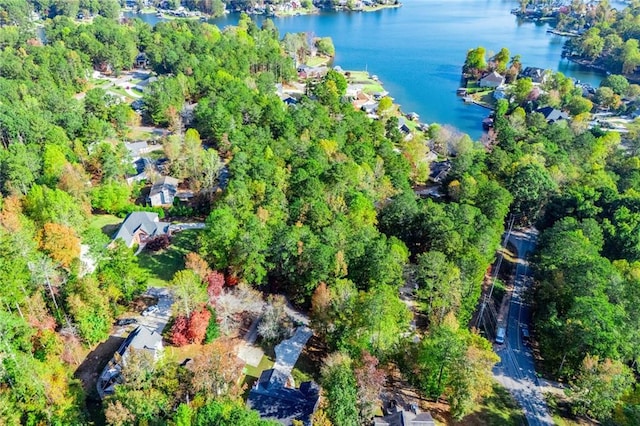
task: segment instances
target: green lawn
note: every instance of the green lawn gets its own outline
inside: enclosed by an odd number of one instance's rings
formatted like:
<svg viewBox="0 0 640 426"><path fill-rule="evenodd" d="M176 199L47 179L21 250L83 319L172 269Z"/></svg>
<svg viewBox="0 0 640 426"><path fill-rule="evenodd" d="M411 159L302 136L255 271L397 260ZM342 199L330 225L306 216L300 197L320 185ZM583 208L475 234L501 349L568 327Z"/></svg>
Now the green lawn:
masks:
<svg viewBox="0 0 640 426"><path fill-rule="evenodd" d="M154 253L144 250L138 255L139 262L140 266L149 271L150 276L148 282L149 286L167 286L177 271L184 269L184 257L187 253L197 250L197 237L200 230L187 230L174 234L171 246L162 252Z"/></svg>
<svg viewBox="0 0 640 426"><path fill-rule="evenodd" d="M123 221L124 220L113 215L105 214L99 215L93 215L88 227L95 229L99 229L108 236L111 238Z"/></svg>
<svg viewBox="0 0 640 426"><path fill-rule="evenodd" d="M124 96L126 98L126 102L130 102L134 99L126 92L126 90L121 87L117 86L112 86L106 89L107 91L120 96Z"/></svg>
<svg viewBox="0 0 640 426"><path fill-rule="evenodd" d="M371 83L367 84L363 87L363 91L368 94L370 94L384 91L384 87L379 83L372 80L371 79Z"/></svg>
<svg viewBox="0 0 640 426"><path fill-rule="evenodd" d="M254 377L259 378L262 372L273 367L274 363L270 358L265 355L264 354L258 366L253 366L246 364L243 371L246 376Z"/></svg>
<svg viewBox="0 0 640 426"><path fill-rule="evenodd" d="M330 58L326 57L318 56L314 56L310 58L306 61L306 65L311 67L322 66L320 65L325 65L329 62Z"/></svg>
<svg viewBox="0 0 640 426"><path fill-rule="evenodd" d="M92 78L88 81L94 86L99 87L109 82L109 80L107 79L98 79Z"/></svg>
<svg viewBox="0 0 640 426"><path fill-rule="evenodd" d="M493 387L493 395L486 398L479 406L476 412L464 419L464 424L500 426L516 426L525 425L526 423L522 410L506 389L496 383Z"/></svg>

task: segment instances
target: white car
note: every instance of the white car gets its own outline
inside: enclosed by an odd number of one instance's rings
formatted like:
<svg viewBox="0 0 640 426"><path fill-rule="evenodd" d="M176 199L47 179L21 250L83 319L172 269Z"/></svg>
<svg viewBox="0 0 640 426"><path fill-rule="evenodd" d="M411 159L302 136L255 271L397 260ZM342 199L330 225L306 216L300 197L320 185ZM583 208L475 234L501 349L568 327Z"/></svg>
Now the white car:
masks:
<svg viewBox="0 0 640 426"><path fill-rule="evenodd" d="M142 312L142 316L147 316L158 311L158 309L159 309L157 305L153 305L148 307Z"/></svg>

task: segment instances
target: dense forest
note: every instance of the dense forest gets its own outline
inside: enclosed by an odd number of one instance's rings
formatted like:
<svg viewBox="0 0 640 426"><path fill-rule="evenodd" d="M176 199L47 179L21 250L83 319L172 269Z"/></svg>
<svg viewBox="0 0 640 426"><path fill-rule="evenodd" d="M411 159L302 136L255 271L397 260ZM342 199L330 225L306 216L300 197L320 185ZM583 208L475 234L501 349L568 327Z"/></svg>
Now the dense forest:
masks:
<svg viewBox="0 0 640 426"><path fill-rule="evenodd" d="M269 342L288 336L282 296L307 313L325 362L315 370L324 394L313 424L346 426L370 423L386 378L384 367L395 367L425 398L445 398L455 420L470 414L492 388L491 368L498 360L488 341L468 328L510 212L522 225L535 223L542 232L537 257L536 330L542 361L552 377L570 381L576 413L632 425L639 418L634 379L638 358L640 228L637 135L622 143L618 135L587 127L585 116L593 105L561 74L552 75L537 103L572 110L575 119L549 124L530 104L531 82L516 83L513 99L498 102L492 138L486 147L436 124L405 139L394 116L372 120L345 100L347 81L342 73L331 70L323 77L309 82L301 99L289 107L276 94L276 84L296 80L295 52L269 19L259 28L245 15L236 27L221 29L205 23L176 20L151 27L137 20L119 23L106 11L89 23L77 24L69 13L54 13L44 24L44 39L37 38L24 3L5 0L0 31L0 282L0 418L7 424L83 424L96 417L85 404L96 397L73 375L88 352L110 337L113 322L148 288L149 272L132 250L91 225L99 216L149 209L140 202L147 183L126 183L133 170L124 142L133 140L141 123L165 131L160 141L165 169L198 194L191 205L152 210L167 217L205 217L207 227L191 242L195 246L169 284L176 295L176 318L164 338L176 348L191 343L199 348L188 369L172 358L155 363L141 355L129 358L122 382L98 409L108 424L245 425L271 424L244 407L241 367L228 338L227 294L242 295L247 305L269 293L271 303L260 333ZM93 70L109 71L116 77L132 69L141 51L155 75L143 92L139 112L97 83ZM413 185L424 182L424 158L429 148L452 161L443 198L418 198ZM417 301L414 313L400 297L400 288L409 286ZM506 51L498 64L506 70L520 67ZM34 2L36 8L50 10L68 2ZM218 190L223 166L229 177L224 190ZM82 244L96 265L88 270Z"/></svg>
<svg viewBox="0 0 640 426"><path fill-rule="evenodd" d="M473 191L462 190L446 203L417 199L410 185L418 163L413 157L424 151L425 137L406 142L397 129L397 121L372 121L343 100L346 86L345 76L332 70L294 107L287 107L275 93L275 83L294 77L296 69L273 24L267 20L261 30L245 16L236 27L223 30L200 22L175 21L151 27L136 20L123 24L99 16L90 24L79 25L63 14L45 22L46 45L34 37L30 23L2 26L0 119L2 123L1 178L2 364L0 415L9 424L78 424L86 421L85 392L72 374L84 352L108 337L112 322L146 287L147 271L140 267L133 251L118 242L106 248L108 237L89 225L96 213L124 214L143 207L133 205L142 188L125 183L131 167L122 143L141 119L131 107L92 82L92 69L109 69L116 75L130 69L141 50L159 77L144 91L142 115L145 123L168 128L172 134L162 142L170 170L204 193L192 213L208 216L207 228L197 241L199 256L172 280L181 307L169 340L179 345L180 329L217 318L199 307L221 272L227 281L287 295L293 303L310 310L319 339L330 354L319 378L325 390L326 408L317 412L335 424L350 425L369 420L383 380L367 380L379 361L392 362L409 348L422 356L403 360L407 371L431 397L449 396L455 417L465 416L490 388L490 369L496 359L488 342L465 329L480 293L480 283L498 245L511 198L506 190L486 177L478 164L484 152L466 138L447 140L444 130L432 128L443 146L458 153L453 175L473 184ZM189 336L190 342L208 342L190 370L169 361L156 364L134 357L127 364L126 381L102 404L109 424L259 424L255 413L245 410L239 399L237 361L210 362L231 351L213 330L207 338ZM410 329L411 313L398 296L407 272L415 268L422 311L435 338L412 344ZM212 193L221 156L231 178L222 196ZM80 243L88 245L98 267L89 273L80 260ZM192 124L186 129L180 112L185 104L195 105ZM472 365L477 374L461 378L458 365ZM455 344L455 356L440 357ZM19 11L9 21L20 24Z"/></svg>

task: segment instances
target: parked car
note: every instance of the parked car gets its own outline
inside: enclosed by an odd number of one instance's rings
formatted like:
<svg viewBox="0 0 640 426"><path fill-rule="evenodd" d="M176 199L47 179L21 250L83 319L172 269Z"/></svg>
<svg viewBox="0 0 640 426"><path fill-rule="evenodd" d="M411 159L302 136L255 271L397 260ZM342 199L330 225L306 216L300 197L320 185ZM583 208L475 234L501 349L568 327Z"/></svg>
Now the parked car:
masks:
<svg viewBox="0 0 640 426"><path fill-rule="evenodd" d="M505 340L506 332L506 328L504 327L499 327L497 330L495 341L495 343L499 344L503 344Z"/></svg>
<svg viewBox="0 0 640 426"><path fill-rule="evenodd" d="M159 309L157 305L153 305L148 307L142 312L142 316L147 316L158 311L158 309Z"/></svg>
<svg viewBox="0 0 640 426"><path fill-rule="evenodd" d="M137 319L133 318L122 318L124 319L119 319L116 321L116 325L119 326L124 326L132 324L136 324L138 322Z"/></svg>
<svg viewBox="0 0 640 426"><path fill-rule="evenodd" d="M529 344L530 340L530 334L528 328L525 326L523 326L521 330L522 336L522 340L525 345Z"/></svg>

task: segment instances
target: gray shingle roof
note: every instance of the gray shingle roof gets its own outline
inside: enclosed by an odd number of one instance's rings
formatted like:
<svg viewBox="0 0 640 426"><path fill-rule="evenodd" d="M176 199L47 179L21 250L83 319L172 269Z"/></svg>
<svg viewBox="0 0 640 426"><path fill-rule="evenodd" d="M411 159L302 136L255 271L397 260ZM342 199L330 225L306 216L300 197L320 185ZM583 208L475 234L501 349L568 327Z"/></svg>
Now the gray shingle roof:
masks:
<svg viewBox="0 0 640 426"><path fill-rule="evenodd" d="M165 234L168 229L169 223L161 222L158 221L158 214L153 212L132 212L127 216L114 237L114 240L121 238L129 248L133 243L134 236L139 230L150 236L155 236Z"/></svg>
<svg viewBox="0 0 640 426"><path fill-rule="evenodd" d="M292 370L306 343L313 333L307 326L297 327L295 334L289 339L285 340L275 347L276 361L273 368L262 372L261 376L249 395L247 405L260 413L261 417L276 420L285 425L291 425L294 420L301 420L306 425L310 425L312 415L316 408L319 398L319 388L314 382L305 382L301 384L299 389L285 387Z"/></svg>

